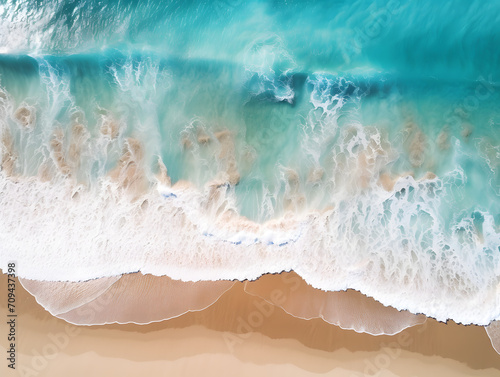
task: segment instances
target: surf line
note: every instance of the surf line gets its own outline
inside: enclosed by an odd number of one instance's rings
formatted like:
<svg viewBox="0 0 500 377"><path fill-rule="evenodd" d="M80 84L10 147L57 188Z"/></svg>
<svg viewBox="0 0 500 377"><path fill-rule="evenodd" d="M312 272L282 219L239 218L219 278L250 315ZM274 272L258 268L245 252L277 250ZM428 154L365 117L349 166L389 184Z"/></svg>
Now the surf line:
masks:
<svg viewBox="0 0 500 377"><path fill-rule="evenodd" d="M264 244L268 246L274 246L281 247L297 242L301 237L303 233L303 229L305 225L305 221L301 222L298 230L298 234L294 237L288 238L279 241L273 240L269 240L267 241L255 236L249 243L247 237L242 237L247 239L232 240L219 236L214 233L205 231L201 234L204 236L211 239L222 242L229 243L236 245L240 245L244 243L246 245L260 244ZM162 192L161 194L162 198L174 200L178 198L178 196L171 192ZM238 233L233 237L238 238Z"/></svg>

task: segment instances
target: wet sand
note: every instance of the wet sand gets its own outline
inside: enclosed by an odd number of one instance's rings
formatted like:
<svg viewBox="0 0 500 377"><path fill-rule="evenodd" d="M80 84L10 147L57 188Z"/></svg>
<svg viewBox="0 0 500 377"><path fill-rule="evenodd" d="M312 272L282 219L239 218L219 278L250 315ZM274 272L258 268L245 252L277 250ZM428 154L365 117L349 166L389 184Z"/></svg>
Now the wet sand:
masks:
<svg viewBox="0 0 500 377"><path fill-rule="evenodd" d="M54 317L46 311L18 283L16 289L18 318L17 371L7 369L5 357L0 367L3 376L135 376L139 375L170 376L315 376L319 375L346 376L376 375L381 376L500 376L500 357L493 349L483 327L439 323L433 320L406 330L395 336L373 336L339 328L320 319L304 320L292 317L279 308L270 309L261 298L245 294L242 283L236 283L218 302L203 311L189 313L167 321L145 325L74 326ZM6 318L6 275L2 274L0 287L4 287L0 304L2 315ZM2 336L1 351L6 354L6 336ZM7 322L2 320L1 333L7 334Z"/></svg>

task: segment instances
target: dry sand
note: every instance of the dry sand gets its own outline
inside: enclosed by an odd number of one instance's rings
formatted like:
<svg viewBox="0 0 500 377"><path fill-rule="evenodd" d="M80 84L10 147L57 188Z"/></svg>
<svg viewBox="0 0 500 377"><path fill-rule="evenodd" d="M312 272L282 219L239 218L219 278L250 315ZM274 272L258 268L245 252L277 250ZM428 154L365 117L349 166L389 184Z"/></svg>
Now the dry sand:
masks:
<svg viewBox="0 0 500 377"><path fill-rule="evenodd" d="M18 283L16 288L18 320L17 371L8 369L6 358L2 357L1 376L184 376L359 376L366 375L389 376L500 376L500 356L494 351L483 327L439 323L430 319L425 324L408 329L395 336L372 336L338 328L319 319L303 320L292 317L279 308L269 309L262 299L250 296L243 291L243 283L238 283L212 306L202 312L192 312L171 320L147 325L113 325L82 327L71 325L50 315ZM2 354L6 355L7 335L6 314L6 276L2 274L0 286L2 290L0 305L3 320L0 329Z"/></svg>

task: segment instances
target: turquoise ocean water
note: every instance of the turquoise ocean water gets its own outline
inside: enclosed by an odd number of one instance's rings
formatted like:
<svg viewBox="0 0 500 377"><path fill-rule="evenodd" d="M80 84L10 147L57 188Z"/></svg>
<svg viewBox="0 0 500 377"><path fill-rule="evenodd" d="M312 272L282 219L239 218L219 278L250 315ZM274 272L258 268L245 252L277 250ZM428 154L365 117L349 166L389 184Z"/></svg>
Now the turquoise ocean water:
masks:
<svg viewBox="0 0 500 377"><path fill-rule="evenodd" d="M55 129L60 129L68 141L75 121L87 127L91 139L97 139L107 118L120 125L119 146L129 137L137 138L144 147L146 174L152 183L159 156L165 165L173 184L184 179L202 191L221 171L221 154L216 132L229 130L239 180L226 186L237 213L260 224L290 213L300 214L333 209L342 221L331 237L360 238L349 252L372 253L389 280L392 262L404 253L407 280L419 273L410 266L425 262L428 289L442 285L463 293L491 291L488 320L500 316L496 293L500 278L500 2L466 1L243 1L239 0L189 1L4 1L0 1L0 130L10 135L16 155L15 171L22 176L36 176L44 162L52 160L51 143ZM91 187L116 166L121 148L88 152L78 174L79 181ZM333 259L351 241L344 239L327 251ZM19 108L31 114L29 129L20 125ZM200 135L208 135L209 143L200 142Z"/></svg>

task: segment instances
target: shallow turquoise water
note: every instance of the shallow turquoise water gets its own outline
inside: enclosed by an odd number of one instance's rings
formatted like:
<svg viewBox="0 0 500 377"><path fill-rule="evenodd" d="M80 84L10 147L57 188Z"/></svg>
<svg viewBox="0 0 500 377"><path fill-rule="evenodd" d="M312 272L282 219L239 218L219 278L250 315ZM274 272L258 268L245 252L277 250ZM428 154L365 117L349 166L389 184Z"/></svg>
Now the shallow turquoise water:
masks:
<svg viewBox="0 0 500 377"><path fill-rule="evenodd" d="M108 111L126 122L125 135L137 135L150 147L151 157L161 155L174 182L180 179L191 180L201 187L217 173L217 162L214 156L193 155L181 145L182 134L188 128L231 129L236 136L237 158L242 169L242 177L236 191L242 213L252 218L264 220L273 214L262 209L264 191L268 191L275 202L273 206L280 213L279 197L284 184L278 173L280 166L296 170L305 180L311 167L318 165L331 170L332 151L341 143L339 131L355 124L376 128L399 154L384 169L394 174L412 172L418 178L431 171L440 177L456 169L462 169L468 178L460 190L464 191L459 201L455 200L449 210L455 213L480 209L494 214L498 225L500 179L498 174L499 114L496 104L499 98L495 82L458 79L454 82L427 77L418 80L406 78L399 74L378 73L346 74L288 72L270 79L257 73L252 73L243 65L217 61L168 59L143 53L125 55L115 50L107 50L101 53L34 57L5 55L1 59L0 69L3 87L19 105L23 102L34 104L41 109L39 121L44 134L38 142L42 144L54 122L68 124L72 113L79 109L83 112L90 128L95 130L101 111ZM413 165L405 146L408 142L405 127L409 122L415 124L425 136L423 160ZM439 148L436 141L443 130L448 135L445 148ZM192 164L205 165L203 169L196 169ZM281 100L282 92L287 94L289 99ZM327 199L315 202L325 206ZM244 163L250 153L252 162ZM464 137L466 129L470 129L470 135ZM35 172L35 166L25 168Z"/></svg>

